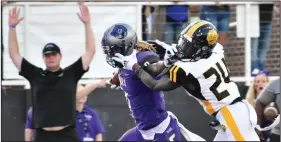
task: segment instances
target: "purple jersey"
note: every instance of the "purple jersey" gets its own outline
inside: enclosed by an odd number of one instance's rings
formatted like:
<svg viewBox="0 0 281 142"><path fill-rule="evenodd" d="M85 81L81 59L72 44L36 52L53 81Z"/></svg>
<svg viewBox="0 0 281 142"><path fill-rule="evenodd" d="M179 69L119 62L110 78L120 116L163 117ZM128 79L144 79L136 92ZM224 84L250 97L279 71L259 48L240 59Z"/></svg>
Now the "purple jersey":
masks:
<svg viewBox="0 0 281 142"><path fill-rule="evenodd" d="M122 69L119 70L119 75L120 85L125 93L125 95L129 107L138 129L142 130L146 130L154 127L161 123L167 116L168 115L166 111L165 106L164 93L159 91L154 91L146 86L146 85L142 83L142 82L133 71ZM152 63L157 61L158 59L159 61L159 56L155 53L151 51L145 51L137 53L137 59L139 64L144 64L142 63L148 62Z"/></svg>

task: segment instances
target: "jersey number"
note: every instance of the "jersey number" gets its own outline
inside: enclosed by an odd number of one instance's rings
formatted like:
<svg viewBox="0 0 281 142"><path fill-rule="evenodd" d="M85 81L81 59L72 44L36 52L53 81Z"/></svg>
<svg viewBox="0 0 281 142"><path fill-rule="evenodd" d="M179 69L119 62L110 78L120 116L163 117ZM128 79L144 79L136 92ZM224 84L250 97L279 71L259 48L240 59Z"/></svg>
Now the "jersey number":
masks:
<svg viewBox="0 0 281 142"><path fill-rule="evenodd" d="M213 67L212 67L209 69L203 74L206 79L210 78L213 74L214 75L216 76L216 80L214 84L209 88L214 94L218 100L219 101L225 98L230 95L228 91L226 90L225 90L220 93L219 94L218 90L217 90L221 83L227 83L231 82L229 76L229 71L226 66L225 60L223 59L222 58L223 66L220 65L218 61L216 64L217 69ZM227 72L227 76L226 77L225 72L224 70L228 71ZM219 73L220 71L220 75Z"/></svg>
<svg viewBox="0 0 281 142"><path fill-rule="evenodd" d="M120 82L120 86L122 86L126 87L126 80L120 77L119 78Z"/></svg>

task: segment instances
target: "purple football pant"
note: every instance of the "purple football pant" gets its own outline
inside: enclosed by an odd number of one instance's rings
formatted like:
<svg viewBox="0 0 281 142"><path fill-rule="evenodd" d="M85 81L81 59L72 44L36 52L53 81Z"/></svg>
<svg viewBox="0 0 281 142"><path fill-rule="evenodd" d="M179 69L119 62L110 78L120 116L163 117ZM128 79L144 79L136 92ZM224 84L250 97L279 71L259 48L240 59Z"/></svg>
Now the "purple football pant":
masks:
<svg viewBox="0 0 281 142"><path fill-rule="evenodd" d="M164 132L165 133L155 133L154 138L153 140L145 140L142 136L140 132L136 127L132 128L123 134L123 136L117 141L181 141L181 138L180 129L177 124L176 119L175 121L172 117L170 123L168 126ZM168 117L170 117L169 115Z"/></svg>

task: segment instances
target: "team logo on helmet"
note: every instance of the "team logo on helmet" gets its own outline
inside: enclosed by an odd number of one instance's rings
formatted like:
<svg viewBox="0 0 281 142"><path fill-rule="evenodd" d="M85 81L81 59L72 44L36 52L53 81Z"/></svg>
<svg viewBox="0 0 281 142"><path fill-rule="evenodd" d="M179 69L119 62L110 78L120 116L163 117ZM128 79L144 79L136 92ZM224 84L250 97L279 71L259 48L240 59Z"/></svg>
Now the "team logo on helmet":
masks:
<svg viewBox="0 0 281 142"><path fill-rule="evenodd" d="M217 42L218 38L218 33L214 30L210 30L207 35L207 40L209 45L213 45Z"/></svg>
<svg viewBox="0 0 281 142"><path fill-rule="evenodd" d="M111 33L111 35L115 37L120 39L124 39L127 35L127 28L125 26L121 25L115 25Z"/></svg>

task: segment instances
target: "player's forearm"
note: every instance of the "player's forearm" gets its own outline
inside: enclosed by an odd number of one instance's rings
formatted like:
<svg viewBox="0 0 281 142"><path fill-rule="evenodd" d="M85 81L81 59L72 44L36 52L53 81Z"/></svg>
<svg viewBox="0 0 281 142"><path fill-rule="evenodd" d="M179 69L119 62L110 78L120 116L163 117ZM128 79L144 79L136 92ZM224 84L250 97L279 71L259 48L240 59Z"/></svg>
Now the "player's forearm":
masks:
<svg viewBox="0 0 281 142"><path fill-rule="evenodd" d="M156 77L158 75L166 68L163 61L158 61L160 62L154 63L145 68L145 71L154 77Z"/></svg>
<svg viewBox="0 0 281 142"><path fill-rule="evenodd" d="M255 109L257 114L257 118L258 118L257 122L259 125L262 124L263 120L263 116L264 108L265 107L258 99L256 102Z"/></svg>
<svg viewBox="0 0 281 142"><path fill-rule="evenodd" d="M95 39L91 24L92 23L87 23L89 24L85 24L86 41L86 52L92 55L93 57L96 52Z"/></svg>
<svg viewBox="0 0 281 142"><path fill-rule="evenodd" d="M98 88L99 84L98 86L98 83L93 83L95 84L91 84L87 86L82 89L77 91L77 96L76 94L77 99L80 99L86 96L87 96L97 88Z"/></svg>
<svg viewBox="0 0 281 142"><path fill-rule="evenodd" d="M169 79L165 77L161 77L161 79L157 80L156 80L148 73L137 64L135 64L133 68L134 71L144 84L151 89L157 91L169 91L174 89L178 87L176 86L175 85L171 83Z"/></svg>
<svg viewBox="0 0 281 142"><path fill-rule="evenodd" d="M139 79L141 79L142 82L148 87L154 90L156 89L157 80L156 80L148 73L143 69L139 67L139 69L134 70L137 75Z"/></svg>

